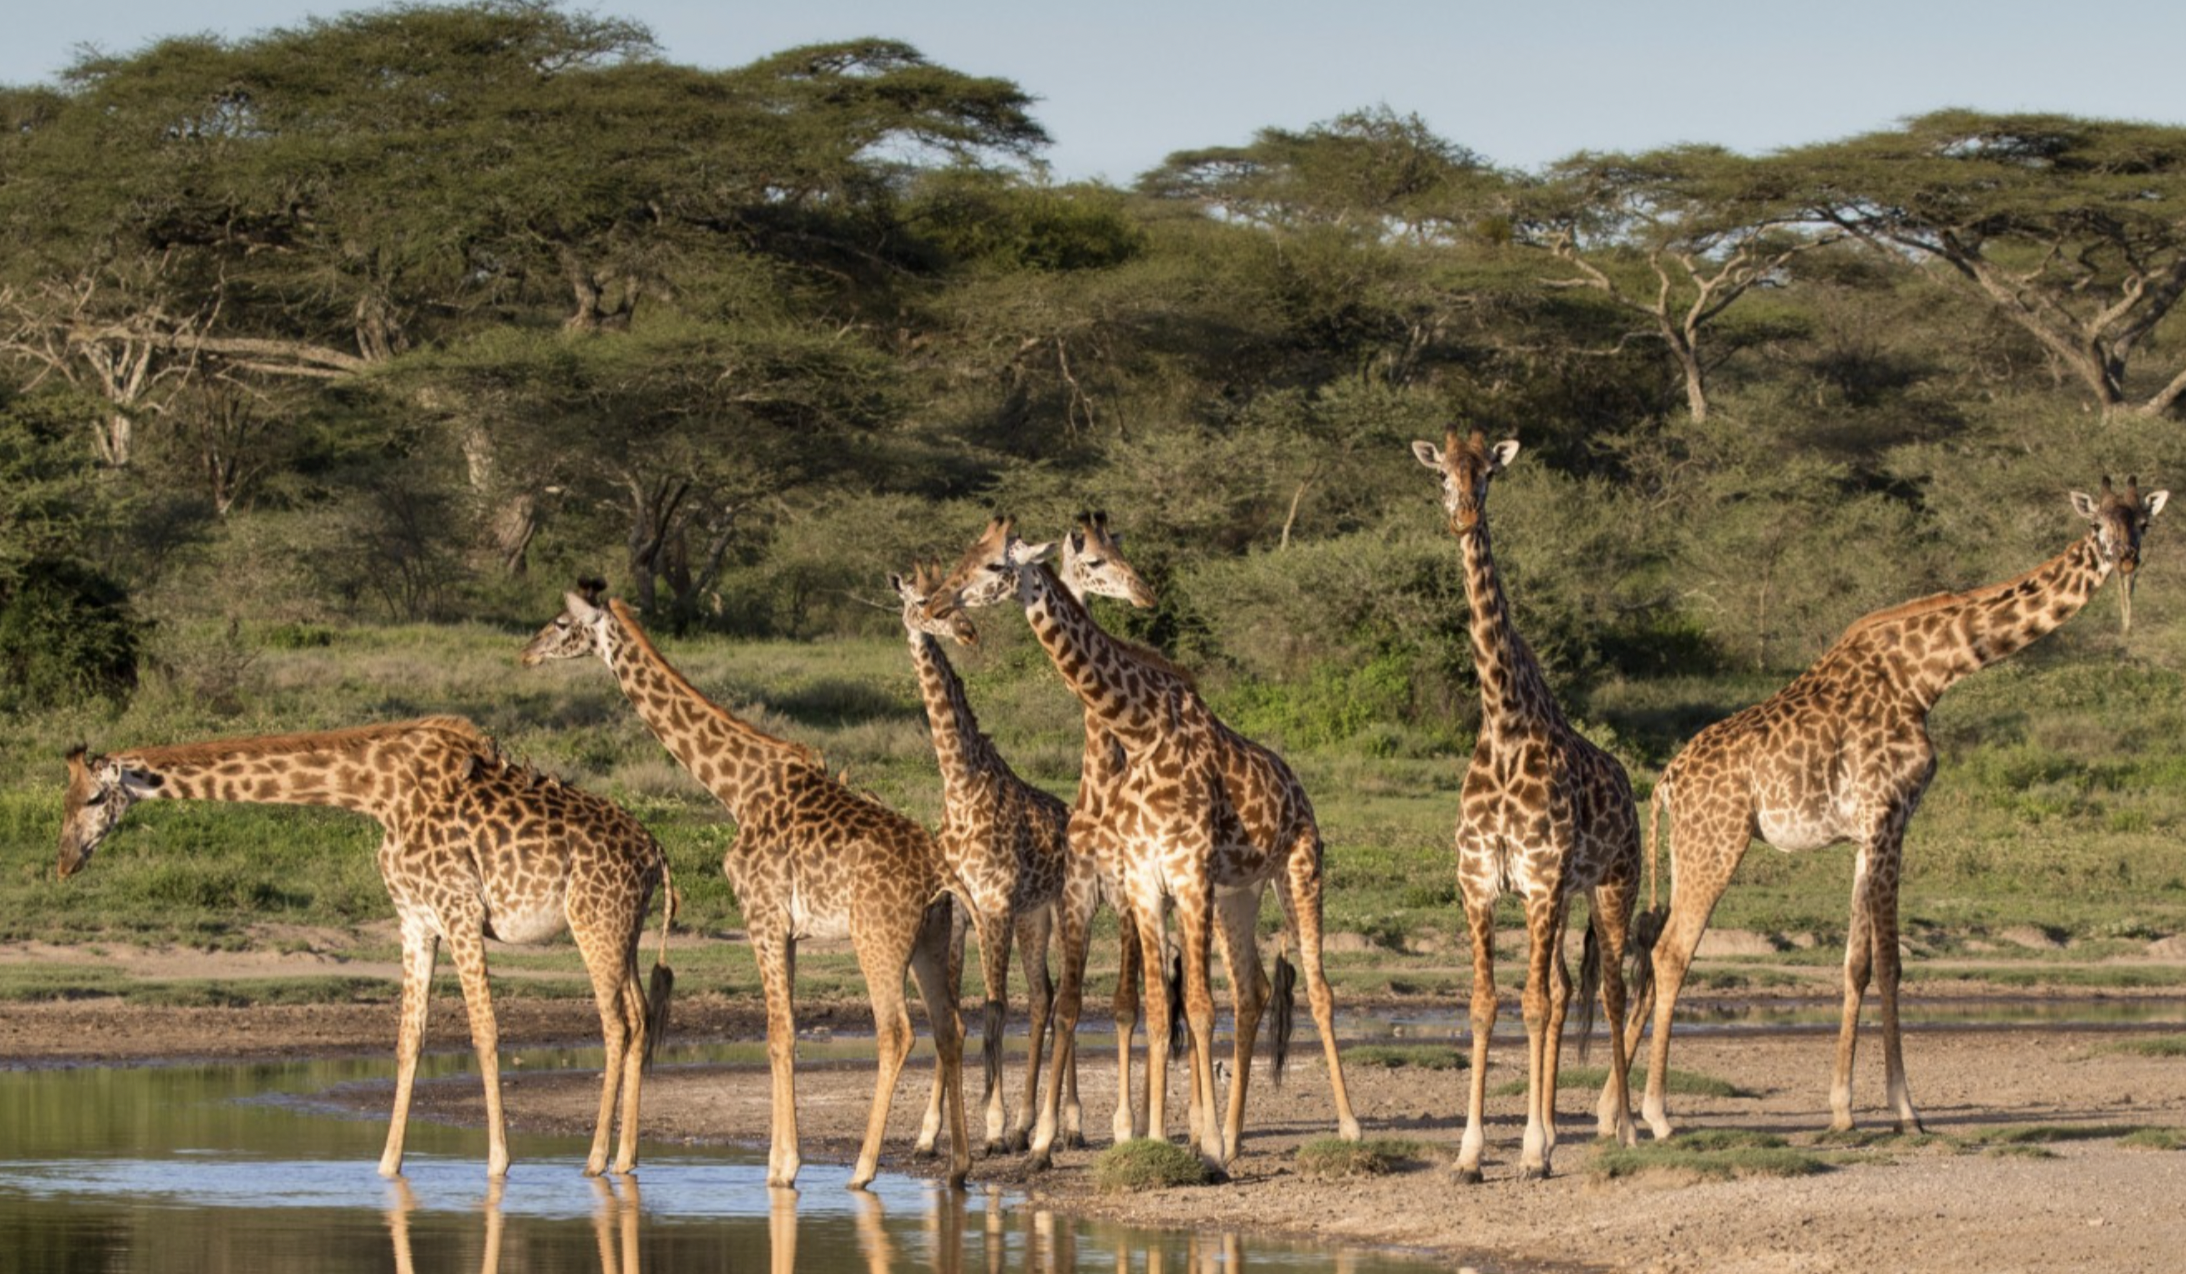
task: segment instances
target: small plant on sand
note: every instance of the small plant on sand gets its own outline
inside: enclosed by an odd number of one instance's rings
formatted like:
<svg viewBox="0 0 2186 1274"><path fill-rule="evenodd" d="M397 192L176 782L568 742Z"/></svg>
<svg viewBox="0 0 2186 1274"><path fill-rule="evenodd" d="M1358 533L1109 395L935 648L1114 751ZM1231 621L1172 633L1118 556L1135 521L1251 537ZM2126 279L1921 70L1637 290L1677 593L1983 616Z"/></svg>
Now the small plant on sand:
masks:
<svg viewBox="0 0 2186 1274"><path fill-rule="evenodd" d="M1103 1193L1121 1193L1163 1188L1206 1184L1211 1178L1206 1164L1191 1150L1163 1139L1137 1138L1114 1145L1095 1159L1093 1174L1095 1185Z"/></svg>
<svg viewBox="0 0 2186 1274"><path fill-rule="evenodd" d="M1670 1141L1643 1143L1633 1147L1605 1146L1595 1155L1587 1171L1599 1181L1656 1172L1684 1176L1694 1180L1718 1180L1756 1176L1784 1177L1809 1175L1827 1171L1831 1164L1814 1154L1791 1146L1781 1137L1763 1133L1729 1129L1688 1132Z"/></svg>
<svg viewBox="0 0 2186 1274"><path fill-rule="evenodd" d="M1409 1139L1382 1138L1351 1142L1334 1137L1321 1137L1303 1144L1297 1154L1297 1165L1302 1175L1313 1178L1330 1179L1387 1175L1424 1158L1426 1153L1420 1143Z"/></svg>
<svg viewBox="0 0 2186 1274"><path fill-rule="evenodd" d="M1451 1070L1464 1068L1467 1064L1463 1053L1456 1046L1431 1044L1371 1044L1347 1047L1343 1051L1343 1061L1348 1065L1393 1068L1413 1067L1431 1070Z"/></svg>
<svg viewBox="0 0 2186 1274"><path fill-rule="evenodd" d="M2104 1046L2101 1051L2129 1053L2152 1057L2165 1058L2186 1056L2186 1035L2160 1035L2146 1038L2122 1041Z"/></svg>

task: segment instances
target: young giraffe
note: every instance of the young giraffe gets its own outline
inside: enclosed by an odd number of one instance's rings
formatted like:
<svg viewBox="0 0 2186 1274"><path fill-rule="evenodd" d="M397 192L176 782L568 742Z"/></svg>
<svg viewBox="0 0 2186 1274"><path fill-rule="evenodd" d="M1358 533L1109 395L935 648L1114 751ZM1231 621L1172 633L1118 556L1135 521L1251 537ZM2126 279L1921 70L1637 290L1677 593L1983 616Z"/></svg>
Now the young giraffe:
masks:
<svg viewBox="0 0 2186 1274"><path fill-rule="evenodd" d="M1860 618L1803 674L1772 698L1707 727L1671 760L1654 789L1649 812L1650 840L1665 807L1669 815L1673 896L1654 958L1657 984L1650 1068L1642 1112L1656 1138L1669 1136L1663 1085L1675 1001L1713 909L1755 837L1783 851L1808 850L1847 841L1857 845L1846 950L1842 1018L1831 1087L1832 1129L1853 1127L1851 1077L1859 1013L1871 973L1880 984L1887 1100L1900 1131L1921 1129L1904 1074L1898 1015L1900 964L1897 915L1903 835L1937 763L1924 721L1940 695L1957 681L2027 646L2075 615L2115 569L2131 587L2144 531L2168 500L2167 490L2140 494L2134 478L2120 496L2104 477L2099 498L2073 491L2070 504L2091 529L2063 552L2023 575L1988 587L1922 598Z"/></svg>
<svg viewBox="0 0 2186 1274"><path fill-rule="evenodd" d="M801 938L850 938L874 1013L879 1067L867 1130L849 1185L861 1189L875 1177L890 1102L913 1039L904 993L906 969L918 979L939 1059L951 1138L950 1185L961 1185L970 1164L960 1080L961 1051L956 989L949 980L950 876L934 840L913 821L857 793L829 775L816 752L758 730L706 698L661 656L620 599L598 604L596 581L566 596L564 612L540 631L520 655L524 666L588 656L603 659L646 725L677 760L731 812L738 832L722 863L744 913L765 993L773 1087L769 1185L791 1186L800 1168L795 1106L793 985L796 943Z"/></svg>
<svg viewBox="0 0 2186 1274"><path fill-rule="evenodd" d="M1529 1045L1527 1115L1521 1162L1523 1180L1548 1177L1556 1138L1554 1107L1561 1038L1572 987L1561 954L1569 901L1576 893L1591 891L1590 918L1582 970L1582 1013L1588 1013L1597 976L1610 1024L1614 1061L1599 1113L1600 1132L1628 1145L1636 1139L1626 1084L1623 961L1636 896L1641 847L1635 806L1627 774L1616 760L1570 728L1512 619L1492 553L1485 506L1489 484L1519 453L1515 439L1488 446L1481 430L1463 438L1452 428L1441 450L1425 440L1412 444L1416 458L1440 476L1449 528L1461 543L1471 617L1470 638L1482 703L1480 734L1463 784L1456 838L1459 883L1473 944L1472 1050L1467 1119L1456 1170L1463 1181L1480 1181L1488 1048L1498 1009L1494 972L1495 901L1508 888L1524 900L1530 964L1522 1004Z"/></svg>
<svg viewBox="0 0 2186 1274"><path fill-rule="evenodd" d="M1065 679L1126 755L1119 782L1107 793L1094 843L1119 856L1133 924L1138 932L1149 1033L1148 1129L1163 1128L1169 1027L1162 969L1164 902L1175 903L1183 951L1185 1015L1191 1038L1193 1138L1211 1166L1226 1166L1240 1139L1253 1047L1269 988L1258 962L1255 927L1260 894L1270 879L1283 878L1281 901L1299 946L1326 1055L1342 1135L1355 1141L1360 1133L1345 1090L1333 1030L1333 1003L1320 962L1322 843L1304 792L1280 758L1235 734L1209 712L1183 675L1152 652L1128 646L1103 632L1044 562L1055 546L1024 544L1007 518L994 520L928 605L939 617L1016 594L1036 635ZM1209 989L1210 943L1218 939L1234 992L1236 1031L1226 1126L1217 1122L1212 1064L1213 1003ZM1278 1066L1288 1044L1278 1030Z"/></svg>
<svg viewBox="0 0 2186 1274"><path fill-rule="evenodd" d="M336 806L368 815L385 829L377 861L400 920L404 966L396 1093L380 1175L397 1177L438 943L446 940L459 974L486 1098L490 1177L504 1177L509 1161L498 1076L496 1024L489 991L484 938L527 944L569 930L592 980L606 1048L600 1108L586 1173L603 1172L620 1089L622 1126L613 1169L626 1174L635 1166L641 1066L664 1032L669 985L664 946L676 901L665 856L650 834L619 807L503 759L490 739L461 717L433 718L331 731L133 749L101 757L71 752L58 870L73 875L138 799L187 799ZM665 892L661 951L650 996L639 984L635 955L654 887Z"/></svg>
<svg viewBox="0 0 2186 1274"><path fill-rule="evenodd" d="M1024 1148L1033 1121L1044 1043L1052 1001L1047 952L1054 911L1071 873L1091 876L1091 864L1080 865L1067 851L1068 805L1024 781L1008 765L985 734L938 639L945 636L963 645L976 644L977 633L961 613L944 620L926 618L922 608L940 580L939 569L921 562L910 577L891 574L888 581L902 602L902 615L944 785L944 816L938 844L956 883L953 891L978 932L985 992L984 1023L986 1141L988 1153ZM1025 956L1030 1006L1030 1043L1025 1082L1016 1117L1005 1126L1001 1057L1012 937ZM921 1149L931 1149L939 1093L921 1135Z"/></svg>

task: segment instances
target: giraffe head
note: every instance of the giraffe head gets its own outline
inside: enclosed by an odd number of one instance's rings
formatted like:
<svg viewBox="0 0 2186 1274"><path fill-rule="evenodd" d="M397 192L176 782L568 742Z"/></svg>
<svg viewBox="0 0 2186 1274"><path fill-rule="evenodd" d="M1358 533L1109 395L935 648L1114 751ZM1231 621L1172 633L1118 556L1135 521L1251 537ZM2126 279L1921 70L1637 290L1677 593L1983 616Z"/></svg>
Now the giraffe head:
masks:
<svg viewBox="0 0 2186 1274"><path fill-rule="evenodd" d="M1081 599L1090 594L1123 599L1138 609L1150 609L1156 604L1152 591L1121 554L1122 534L1109 530L1105 511L1079 515L1077 528L1064 537L1058 575L1065 587Z"/></svg>
<svg viewBox="0 0 2186 1274"><path fill-rule="evenodd" d="M67 754L68 777L57 867L58 876L66 878L82 868L135 801L157 792L163 781L159 776L115 758L89 755L81 745Z"/></svg>
<svg viewBox="0 0 2186 1274"><path fill-rule="evenodd" d="M2169 491L2161 489L2142 495L2137 484L2137 476L2130 477L2122 494L2114 489L2107 474L2102 478L2098 497L2075 491L2069 495L2073 509L2088 521L2104 568L2122 574L2121 619L2124 630L2130 632L2132 598L2139 564L2142 539L2148 525L2167 503Z"/></svg>
<svg viewBox="0 0 2186 1274"><path fill-rule="evenodd" d="M914 564L913 573L908 576L891 573L888 578L890 586L903 602L902 619L908 633L950 638L960 645L971 646L978 642L977 632L964 611L958 610L939 618L927 615L926 604L942 584L942 573L937 563L921 561Z"/></svg>
<svg viewBox="0 0 2186 1274"><path fill-rule="evenodd" d="M592 656L607 658L611 650L608 630L614 621L605 604L606 581L596 578L583 578L578 581L578 590L565 594L565 610L541 630L525 647L520 655L520 665L529 668L545 662Z"/></svg>
<svg viewBox="0 0 2186 1274"><path fill-rule="evenodd" d="M1013 518L1006 515L994 517L976 541L967 550L957 566L934 588L923 609L929 618L945 619L961 610L972 610L994 605L1018 593L1020 572L1055 555L1055 543L1027 544L1016 534Z"/></svg>
<svg viewBox="0 0 2186 1274"><path fill-rule="evenodd" d="M1449 429L1443 449L1427 441L1414 441L1412 450L1421 464L1436 471L1440 477L1449 529L1453 534L1464 535L1476 528L1482 516L1490 480L1516 458L1521 445L1513 438L1489 446L1482 430L1475 429L1461 439L1456 428Z"/></svg>

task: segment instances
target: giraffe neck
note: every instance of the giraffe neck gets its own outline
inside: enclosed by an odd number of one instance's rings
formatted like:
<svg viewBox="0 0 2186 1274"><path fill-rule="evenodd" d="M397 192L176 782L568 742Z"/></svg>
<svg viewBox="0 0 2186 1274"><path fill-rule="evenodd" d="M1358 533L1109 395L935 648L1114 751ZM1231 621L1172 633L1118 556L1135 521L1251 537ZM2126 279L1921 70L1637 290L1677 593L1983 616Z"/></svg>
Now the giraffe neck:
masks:
<svg viewBox="0 0 2186 1274"><path fill-rule="evenodd" d="M1493 557L1487 519L1484 514L1469 531L1460 534L1470 614L1469 635L1482 701L1482 732L1501 734L1540 727L1544 714L1551 718L1558 716L1534 658L1510 619L1508 604Z"/></svg>
<svg viewBox="0 0 2186 1274"><path fill-rule="evenodd" d="M421 800L437 795L469 774L475 762L496 758L494 744L467 722L456 718L430 718L393 725L135 749L116 755L159 777L162 783L145 798L332 806L364 814L388 826L394 826Z"/></svg>
<svg viewBox="0 0 2186 1274"><path fill-rule="evenodd" d="M752 803L775 783L783 765L797 764L824 769L818 756L809 748L765 734L704 696L658 652L620 599L609 602L616 623L610 626L607 660L622 690L644 722L671 754L742 822Z"/></svg>
<svg viewBox="0 0 2186 1274"><path fill-rule="evenodd" d="M1881 657L1923 712L1957 681L2013 654L2064 624L2086 606L2111 570L2091 534L2035 568L2004 582L1963 592L1920 599L1863 619L1838 642L1838 649Z"/></svg>
<svg viewBox="0 0 2186 1274"><path fill-rule="evenodd" d="M913 632L908 636L930 727L934 749L944 781L944 802L950 810L963 808L976 798L979 775L992 772L1001 765L1000 758L980 726L959 679L937 639L926 632Z"/></svg>
<svg viewBox="0 0 2186 1274"><path fill-rule="evenodd" d="M1086 608L1045 564L1033 564L1020 572L1019 596L1037 640L1085 708L1089 736L1096 725L1129 748L1145 744L1168 724L1167 702L1182 679L1177 674L1156 667L1098 626Z"/></svg>

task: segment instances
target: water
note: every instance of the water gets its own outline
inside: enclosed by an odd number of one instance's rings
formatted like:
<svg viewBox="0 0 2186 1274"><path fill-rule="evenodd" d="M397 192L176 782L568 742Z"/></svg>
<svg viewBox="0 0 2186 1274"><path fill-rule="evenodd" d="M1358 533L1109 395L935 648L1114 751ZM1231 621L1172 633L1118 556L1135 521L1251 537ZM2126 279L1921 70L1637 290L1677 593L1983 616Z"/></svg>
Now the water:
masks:
<svg viewBox="0 0 2186 1274"><path fill-rule="evenodd" d="M1069 1220L999 1191L955 1192L884 1172L870 1194L846 1190L847 1166L807 1163L796 1191L766 1188L763 1159L740 1151L645 1145L640 1179L583 1179L584 1139L510 1134L514 1166L503 1188L488 1187L481 1132L412 1120L403 1181L385 1182L375 1172L385 1120L354 1115L330 1095L346 1085L387 1082L391 1062L357 1059L303 1063L120 1067L0 1072L0 1274L162 1274L387 1271L599 1271L603 1274L697 1270L1237 1271L1244 1268L1402 1274L1433 1268L1378 1254L1314 1251L1229 1235L1173 1234ZM468 1068L464 1057L430 1057L420 1070L441 1075Z"/></svg>

